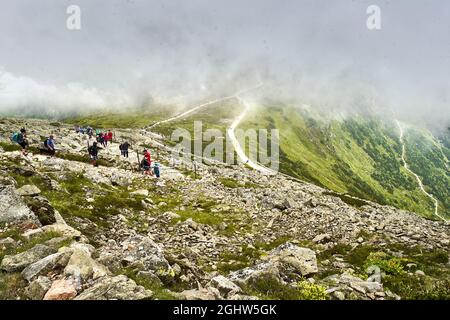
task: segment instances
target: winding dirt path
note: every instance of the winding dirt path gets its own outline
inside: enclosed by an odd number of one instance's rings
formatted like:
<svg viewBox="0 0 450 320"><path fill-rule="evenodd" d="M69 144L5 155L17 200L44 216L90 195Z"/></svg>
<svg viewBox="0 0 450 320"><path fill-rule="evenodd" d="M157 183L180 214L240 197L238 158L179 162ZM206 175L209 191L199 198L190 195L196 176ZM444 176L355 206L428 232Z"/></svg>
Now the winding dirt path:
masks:
<svg viewBox="0 0 450 320"><path fill-rule="evenodd" d="M438 202L436 198L431 194L426 191L422 182L422 181L418 175L411 170L408 166L405 155L406 152L405 145L403 137L404 134L403 129L399 121L395 120L397 125L399 129L400 134L399 139L401 143L402 147L402 153L401 157L405 168L408 172L415 176L415 177L422 192L431 199L434 203L434 215L443 220L446 221L446 219L439 214L438 211Z"/></svg>

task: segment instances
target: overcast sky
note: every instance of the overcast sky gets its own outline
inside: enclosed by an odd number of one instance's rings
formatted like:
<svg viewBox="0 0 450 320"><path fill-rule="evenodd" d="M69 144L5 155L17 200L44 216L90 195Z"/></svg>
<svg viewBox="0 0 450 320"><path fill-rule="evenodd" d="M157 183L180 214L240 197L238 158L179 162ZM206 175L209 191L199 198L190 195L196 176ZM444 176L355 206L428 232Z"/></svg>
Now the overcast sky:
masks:
<svg viewBox="0 0 450 320"><path fill-rule="evenodd" d="M417 0L376 1L324 0L226 0L219 1L203 0L70 0L5 0L0 3L0 112L6 113L18 107L31 111L43 109L52 112L109 106L126 106L144 104L150 96L163 102L188 104L202 98L215 97L264 82L263 94L281 99L294 99L307 104L337 108L353 107L370 100L375 106L395 108L400 117L412 116L441 124L450 121L450 2L446 0L423 1ZM366 8L374 3L381 8L382 29L374 31L366 28ZM81 7L81 30L71 31L66 28L67 8L71 3Z"/></svg>

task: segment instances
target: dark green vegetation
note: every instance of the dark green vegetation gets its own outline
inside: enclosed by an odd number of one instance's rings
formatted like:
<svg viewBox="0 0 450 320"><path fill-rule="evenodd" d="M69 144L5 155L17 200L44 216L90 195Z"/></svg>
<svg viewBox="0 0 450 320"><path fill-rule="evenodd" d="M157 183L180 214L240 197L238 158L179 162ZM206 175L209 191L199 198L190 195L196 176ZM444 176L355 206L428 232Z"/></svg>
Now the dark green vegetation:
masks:
<svg viewBox="0 0 450 320"><path fill-rule="evenodd" d="M357 206L364 204L345 196L346 194L416 212L424 216L433 218L433 202L420 190L414 177L404 169L401 159L401 148L398 129L393 122L384 121L375 117L364 117L354 116L341 120L327 120L324 115L316 114L308 109L289 106L280 106L268 103L257 110L242 123L242 128L263 128L267 129L280 128L280 171L293 176L327 188L339 193L342 200L351 201ZM422 132L418 135L423 145L409 142L407 148L416 153L408 156L415 165L411 169L417 169L419 175L428 176L423 182L429 186L441 202L440 213L450 217L450 209L448 201L449 175L445 170L443 154L437 150L431 137ZM406 136L408 142L411 137Z"/></svg>
<svg viewBox="0 0 450 320"><path fill-rule="evenodd" d="M446 167L446 159L443 152L449 153L450 149L440 146L430 134L411 127L405 134L406 154L407 161L410 169L420 176L425 187L428 192L438 199L439 203L438 211L450 216L450 172Z"/></svg>
<svg viewBox="0 0 450 320"><path fill-rule="evenodd" d="M276 278L266 275L266 276L257 278L250 282L244 290L252 295L253 295L265 300L327 300L327 295L325 292L326 288L320 285L310 283L307 281L301 281L295 284L295 286L291 285L282 285Z"/></svg>

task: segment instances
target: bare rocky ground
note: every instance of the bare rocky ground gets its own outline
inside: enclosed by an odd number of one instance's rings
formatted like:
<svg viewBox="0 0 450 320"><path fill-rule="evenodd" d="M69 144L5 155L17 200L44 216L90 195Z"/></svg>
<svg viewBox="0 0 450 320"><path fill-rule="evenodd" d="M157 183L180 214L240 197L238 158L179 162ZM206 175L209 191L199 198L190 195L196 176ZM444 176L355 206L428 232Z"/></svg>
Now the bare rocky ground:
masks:
<svg viewBox="0 0 450 320"><path fill-rule="evenodd" d="M243 166L197 164L195 173L191 163L176 162L157 136L138 130L115 130L115 143L100 151L101 165L93 168L86 153L86 136L76 134L72 127L56 122L35 120L1 119L0 124L0 230L0 298L5 299L425 299L450 298L450 227L448 223L425 219L415 214L390 207L338 195L313 185L295 181L283 176L267 176ZM137 169L136 150L142 151L143 146L151 146L152 155L163 165L161 178L143 176ZM24 126L28 129L31 148L27 158L8 139L11 133ZM56 157L40 155L36 147L50 133L55 134L58 150ZM120 158L118 144L125 139L133 144L129 159Z"/></svg>

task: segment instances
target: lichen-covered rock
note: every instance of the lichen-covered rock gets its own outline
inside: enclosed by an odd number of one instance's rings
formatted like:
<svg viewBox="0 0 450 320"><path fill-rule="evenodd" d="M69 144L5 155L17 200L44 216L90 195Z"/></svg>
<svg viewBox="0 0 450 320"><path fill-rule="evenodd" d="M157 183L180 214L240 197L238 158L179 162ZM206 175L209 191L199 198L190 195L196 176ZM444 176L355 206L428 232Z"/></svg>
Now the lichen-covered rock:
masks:
<svg viewBox="0 0 450 320"><path fill-rule="evenodd" d="M12 186L11 185L5 186L0 185L0 223L18 223L25 220L30 220L37 224L40 224L33 212L28 208Z"/></svg>
<svg viewBox="0 0 450 320"><path fill-rule="evenodd" d="M57 268L63 268L67 263L72 252L58 252L50 255L29 265L22 271L22 275L27 281L31 282L34 278L38 276L46 273Z"/></svg>
<svg viewBox="0 0 450 320"><path fill-rule="evenodd" d="M32 300L42 300L44 297L46 293L50 288L52 284L51 280L47 277L43 276L38 276L35 280L31 282L29 286L25 289L25 293L28 298Z"/></svg>
<svg viewBox="0 0 450 320"><path fill-rule="evenodd" d="M107 300L111 299L126 300L135 300L148 299L152 297L153 293L141 286L139 286L132 280L123 275L113 277L105 277L100 280L77 296L74 300Z"/></svg>
<svg viewBox="0 0 450 320"><path fill-rule="evenodd" d="M56 252L55 249L45 245L37 244L32 248L24 252L14 255L6 255L1 262L0 269L9 272L16 272L21 271L30 265L47 256L52 254Z"/></svg>
<svg viewBox="0 0 450 320"><path fill-rule="evenodd" d="M17 188L17 193L21 196L33 196L37 195L41 193L41 190L37 187L34 185L25 185L18 189Z"/></svg>

